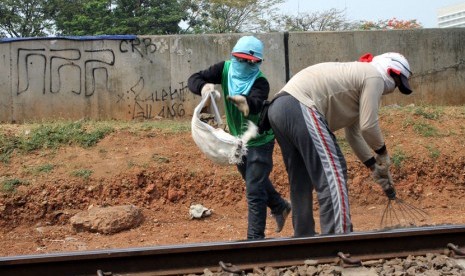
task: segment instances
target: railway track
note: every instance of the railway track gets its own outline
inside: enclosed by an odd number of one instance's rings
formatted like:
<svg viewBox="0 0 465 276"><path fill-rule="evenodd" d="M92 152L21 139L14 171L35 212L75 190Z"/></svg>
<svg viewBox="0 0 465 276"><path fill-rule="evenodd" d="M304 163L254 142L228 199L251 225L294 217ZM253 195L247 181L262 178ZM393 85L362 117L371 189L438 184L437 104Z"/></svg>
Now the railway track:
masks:
<svg viewBox="0 0 465 276"><path fill-rule="evenodd" d="M200 273L206 268L216 271L220 262L227 264L233 264L243 270L248 270L257 266L262 267L266 266L279 267L301 264L306 260L312 260L318 263L325 263L334 262L335 258L349 264L361 261L406 257L410 255L424 255L428 253L445 253L457 257L464 257L465 239L465 225L443 225L436 226L394 229L376 232L356 232L344 235L319 236L304 238L285 238L248 241L186 244L179 245L77 252L0 257L0 275L24 276L79 275L172 275Z"/></svg>

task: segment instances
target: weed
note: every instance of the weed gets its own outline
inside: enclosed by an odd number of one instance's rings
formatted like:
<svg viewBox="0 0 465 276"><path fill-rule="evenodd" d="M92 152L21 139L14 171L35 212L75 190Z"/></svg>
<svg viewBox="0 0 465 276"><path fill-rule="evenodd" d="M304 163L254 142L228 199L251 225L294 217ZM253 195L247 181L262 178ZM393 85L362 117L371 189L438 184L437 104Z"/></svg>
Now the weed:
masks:
<svg viewBox="0 0 465 276"><path fill-rule="evenodd" d="M131 168L137 166L137 165L134 161L130 160L126 162L128 163L127 164L128 168Z"/></svg>
<svg viewBox="0 0 465 276"><path fill-rule="evenodd" d="M190 121L186 121L166 120L161 120L159 121L155 121L154 124L155 128L163 130L164 132L177 134L175 133L181 133L190 131Z"/></svg>
<svg viewBox="0 0 465 276"><path fill-rule="evenodd" d="M80 169L72 172L71 175L76 177L80 177L86 180L88 180L93 172L92 170L86 169Z"/></svg>
<svg viewBox="0 0 465 276"><path fill-rule="evenodd" d="M169 163L170 161L168 157L165 157L160 155L156 153L155 152L152 156L152 160L153 160L158 163Z"/></svg>
<svg viewBox="0 0 465 276"><path fill-rule="evenodd" d="M77 144L83 147L89 147L94 145L109 133L113 131L113 128L105 124L91 123L83 124L85 123L78 121L80 122L69 122L47 123L31 128L32 129L18 136L0 134L0 161L4 163L8 163L11 155L16 149L23 153L27 153L39 149L56 149L63 145Z"/></svg>
<svg viewBox="0 0 465 276"><path fill-rule="evenodd" d="M415 124L415 121L410 117L408 118L402 122L402 129L406 129L406 128Z"/></svg>
<svg viewBox="0 0 465 276"><path fill-rule="evenodd" d="M151 130L155 128L155 124L154 126L153 122L142 122L140 126L140 129L146 131L147 131Z"/></svg>
<svg viewBox="0 0 465 276"><path fill-rule="evenodd" d="M416 107L413 112L415 116L416 115L417 115L421 116L426 119L434 120L438 120L440 117L444 112L442 108L440 107L433 107L419 106L421 107Z"/></svg>
<svg viewBox="0 0 465 276"><path fill-rule="evenodd" d="M116 129L127 129L136 131L157 129L169 134L172 133L190 132L190 121L161 120L159 121L147 121L139 123L134 123L111 121L96 122L90 121L62 122L53 122L38 124L40 125L31 124L30 130L17 136L0 133L0 162L9 163L12 154L17 150L21 153L27 153L41 149L57 149L64 145L78 145L84 147L90 147L96 144L107 135ZM169 158L162 158L157 162L169 163Z"/></svg>
<svg viewBox="0 0 465 276"><path fill-rule="evenodd" d="M13 178L14 179L10 179L4 180L1 184L1 188L2 192L14 192L18 186L23 185L27 185L28 183L24 181L19 179Z"/></svg>
<svg viewBox="0 0 465 276"><path fill-rule="evenodd" d="M399 149L395 149L392 155L391 156L391 161L394 166L398 168L399 167L400 167L403 161L407 159L407 156L403 150Z"/></svg>
<svg viewBox="0 0 465 276"><path fill-rule="evenodd" d="M415 123L413 126L414 131L424 137L429 137L438 136L438 132L436 128L433 126L425 123L419 122L420 123Z"/></svg>
<svg viewBox="0 0 465 276"><path fill-rule="evenodd" d="M16 147L16 140L15 138L10 136L6 136L1 133L0 134L0 161L3 163L9 163L11 154L13 153Z"/></svg>
<svg viewBox="0 0 465 276"><path fill-rule="evenodd" d="M89 133L85 132L80 135L78 135L76 141L77 139L78 144L84 147L90 147L95 145L109 133L113 131L113 129L109 128L104 128L100 129L96 129Z"/></svg>
<svg viewBox="0 0 465 276"><path fill-rule="evenodd" d="M437 159L440 155L440 153L439 149L431 145L430 145L426 146L426 147L429 153L430 158L434 159L433 160Z"/></svg>
<svg viewBox="0 0 465 276"><path fill-rule="evenodd" d="M116 127L120 130L126 130L134 134L140 131L144 131L146 132L154 130L158 130L168 134L174 134L186 132L190 132L190 121L186 120L176 120L165 119L161 120L156 120L137 122L124 123L122 122L118 123ZM148 135L154 135L153 133Z"/></svg>
<svg viewBox="0 0 465 276"><path fill-rule="evenodd" d="M35 175L42 173L48 173L52 171L54 169L54 165L50 164L44 164L39 166L26 169L26 171Z"/></svg>
<svg viewBox="0 0 465 276"><path fill-rule="evenodd" d="M50 172L54 169L54 165L50 164L45 164L37 167L37 172L42 173L46 173Z"/></svg>

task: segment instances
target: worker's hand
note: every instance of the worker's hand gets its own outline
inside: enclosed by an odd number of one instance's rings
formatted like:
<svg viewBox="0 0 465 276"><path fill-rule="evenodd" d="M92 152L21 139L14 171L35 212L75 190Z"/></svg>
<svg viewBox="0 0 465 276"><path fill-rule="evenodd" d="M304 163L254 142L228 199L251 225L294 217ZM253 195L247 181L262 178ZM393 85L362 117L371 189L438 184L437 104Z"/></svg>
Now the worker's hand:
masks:
<svg viewBox="0 0 465 276"><path fill-rule="evenodd" d="M228 96L227 100L228 99L230 101L238 108L240 112L242 112L245 117L247 117L249 114L249 108L246 97L241 95L236 95L234 96Z"/></svg>
<svg viewBox="0 0 465 276"><path fill-rule="evenodd" d="M211 98L210 94L213 94L213 96L216 101L220 99L221 98L221 94L216 90L215 89L214 84L210 83L206 83L202 88L201 93L202 98L208 98L205 103L204 107L209 107L211 102Z"/></svg>
<svg viewBox="0 0 465 276"><path fill-rule="evenodd" d="M375 157L376 162L375 165L377 165L372 167L372 172L373 170L377 171L375 173L381 177L387 177L388 173L389 175L390 159L388 154L387 151L383 154L377 154Z"/></svg>
<svg viewBox="0 0 465 276"><path fill-rule="evenodd" d="M375 180L375 182L379 184L386 195L390 200L395 199L396 195L396 191L393 184L392 178L390 173L389 172L387 177L384 177L374 176Z"/></svg>
<svg viewBox="0 0 465 276"><path fill-rule="evenodd" d="M384 166L381 166L376 163L371 167L373 179L377 184L381 186L382 190L385 192L386 196L390 199L395 199L396 195L396 191L394 187L392 177L389 171L390 170L386 168L386 163L384 163Z"/></svg>
<svg viewBox="0 0 465 276"><path fill-rule="evenodd" d="M386 169L389 169L390 164L391 164L389 155L388 154L386 150L383 154L378 154L375 156L376 164L378 164L380 166L386 167Z"/></svg>

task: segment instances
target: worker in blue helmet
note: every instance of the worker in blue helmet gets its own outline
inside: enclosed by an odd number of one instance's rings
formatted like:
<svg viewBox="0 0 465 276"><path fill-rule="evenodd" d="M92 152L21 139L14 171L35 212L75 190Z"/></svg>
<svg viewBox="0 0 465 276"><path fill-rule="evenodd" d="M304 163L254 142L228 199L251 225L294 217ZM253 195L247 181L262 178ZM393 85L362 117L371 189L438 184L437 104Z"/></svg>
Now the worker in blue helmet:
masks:
<svg viewBox="0 0 465 276"><path fill-rule="evenodd" d="M260 70L263 59L264 46L260 40L253 36L244 36L239 39L232 50L230 59L215 64L206 69L193 74L188 78L188 87L195 94L204 96L212 92L217 100L223 99L228 127L231 135L239 137L246 132L249 120L257 125L264 100L268 98L270 87L266 78ZM246 184L246 194L248 206L248 222L247 239L265 239L265 231L267 211L268 206L272 214L276 221L276 232L280 232L291 209L290 203L277 192L269 179L269 175L272 170L273 162L272 158L274 146L274 133L270 130L257 135L247 143L248 152L237 167ZM222 93L218 92L215 88L215 84L221 85Z"/></svg>

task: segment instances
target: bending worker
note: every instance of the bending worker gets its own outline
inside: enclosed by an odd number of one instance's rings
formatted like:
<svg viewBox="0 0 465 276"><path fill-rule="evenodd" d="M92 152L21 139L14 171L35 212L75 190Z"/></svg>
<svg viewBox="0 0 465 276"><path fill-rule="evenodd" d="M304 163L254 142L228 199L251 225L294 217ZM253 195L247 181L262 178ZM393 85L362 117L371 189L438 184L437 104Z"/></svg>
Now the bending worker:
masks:
<svg viewBox="0 0 465 276"><path fill-rule="evenodd" d="M399 53L387 53L373 57L369 54L362 57L360 61L352 62L330 62L313 65L300 71L277 93L268 110L268 119L281 149L289 180L292 206L292 218L295 237L315 235L315 225L312 209L312 191L316 189L320 210L321 234L342 233L352 232L352 227L348 198L346 161L335 138L334 131L344 128L346 139L358 158L372 171L373 178L383 189L389 199L394 199L396 195L389 170L390 160L378 120L378 112L382 96L394 91L397 86L404 95L412 92L408 80L412 73L407 59Z"/></svg>

